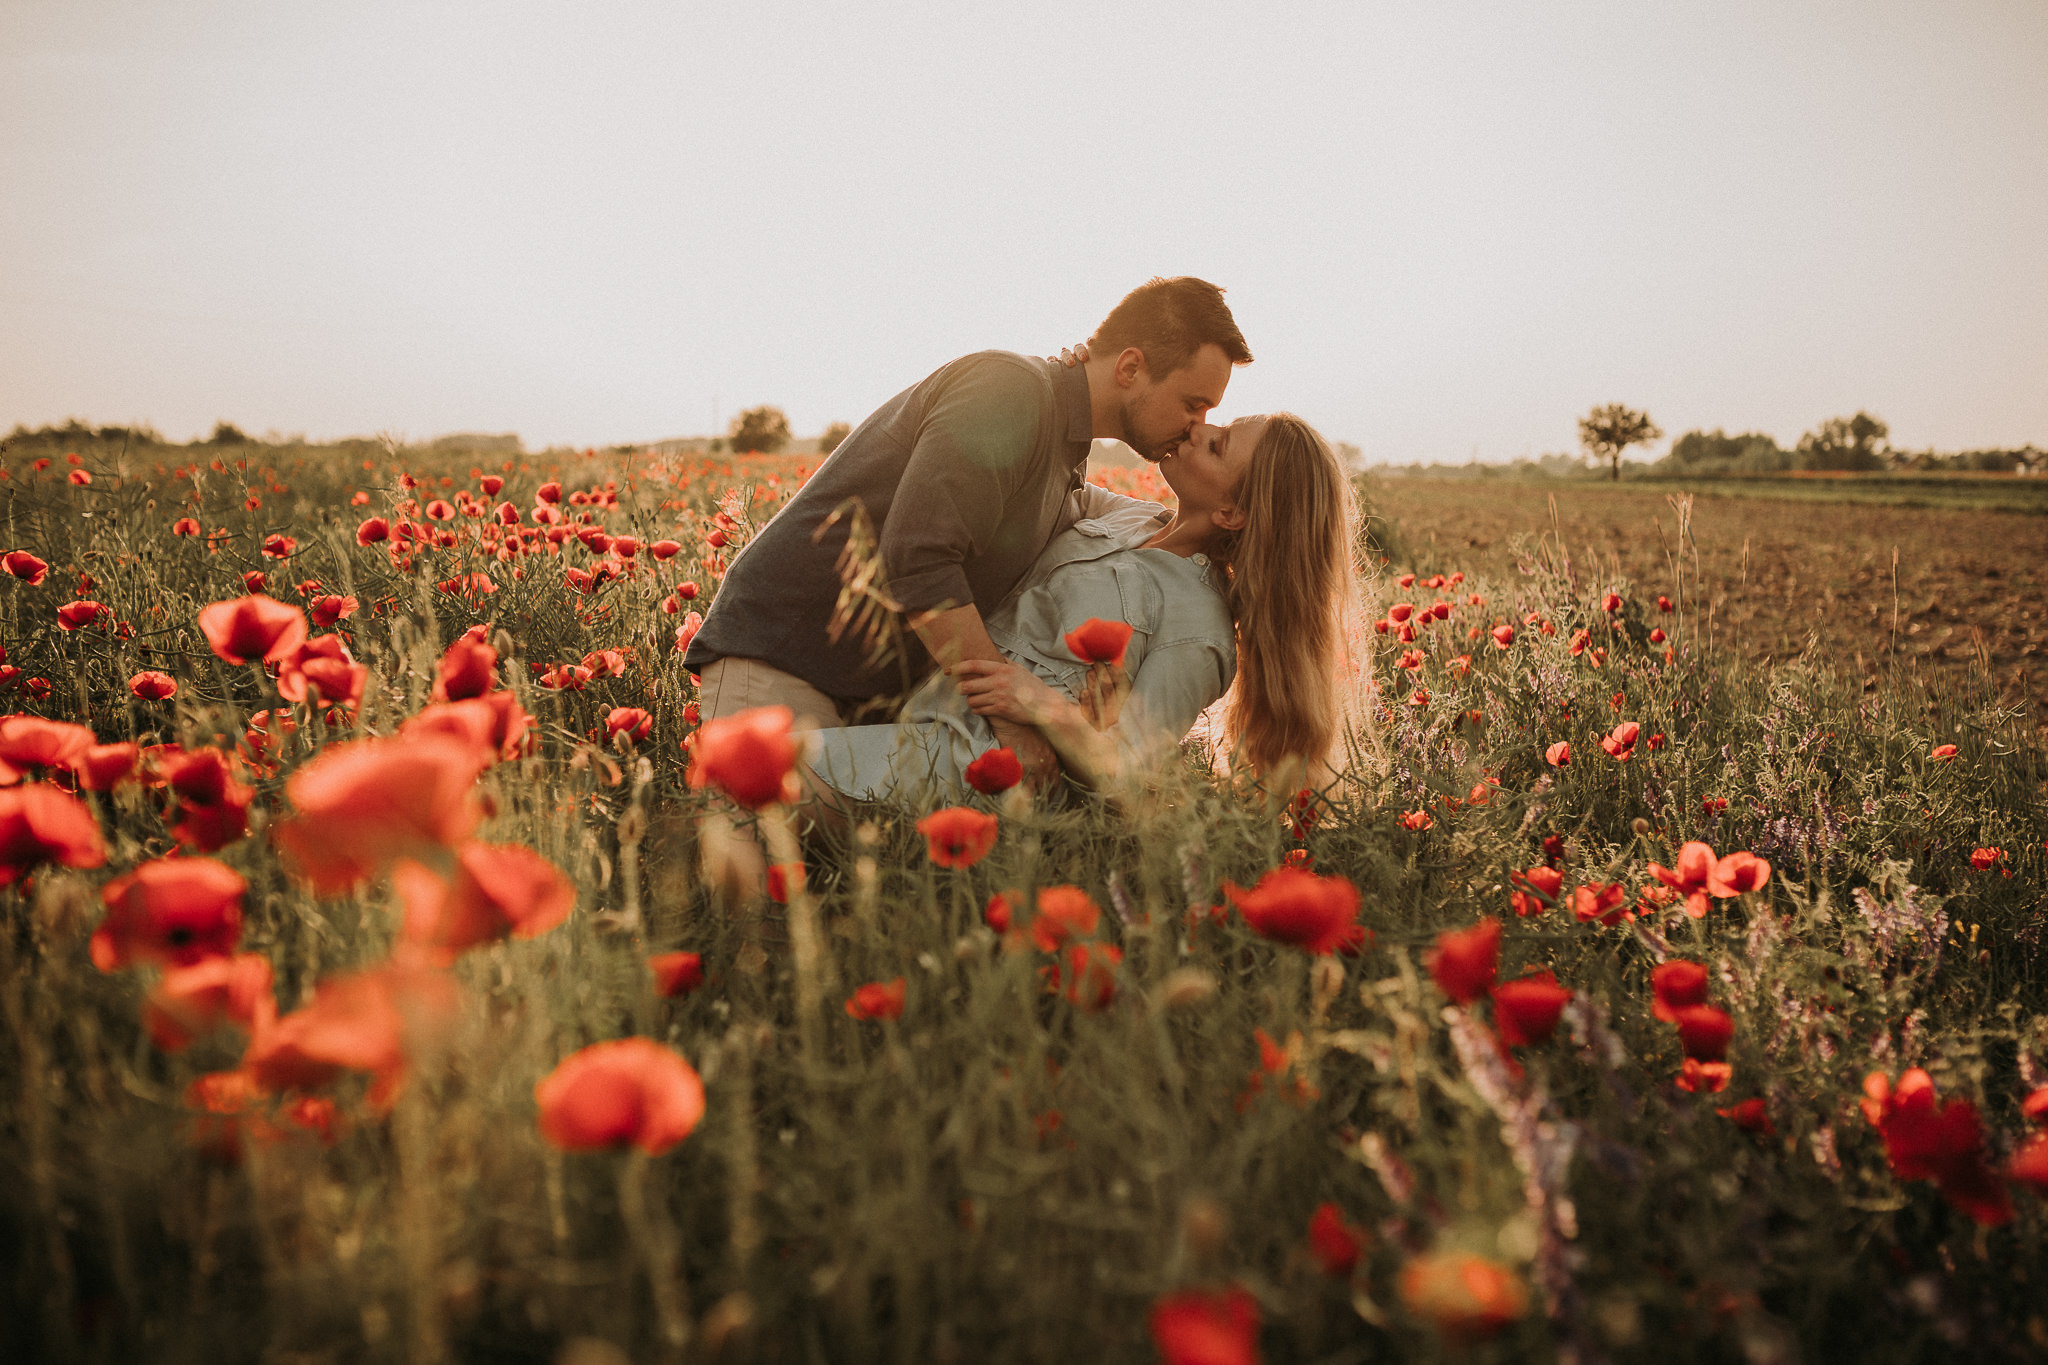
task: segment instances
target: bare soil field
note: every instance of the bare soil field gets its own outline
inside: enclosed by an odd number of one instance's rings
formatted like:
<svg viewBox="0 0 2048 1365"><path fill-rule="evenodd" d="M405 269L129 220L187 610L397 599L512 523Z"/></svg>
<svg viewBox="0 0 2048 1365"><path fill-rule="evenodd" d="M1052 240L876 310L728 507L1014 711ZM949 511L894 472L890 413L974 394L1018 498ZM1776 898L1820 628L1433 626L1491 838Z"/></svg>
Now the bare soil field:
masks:
<svg viewBox="0 0 2048 1365"><path fill-rule="evenodd" d="M2007 701L2027 708L2037 729L2048 732L2048 517L2011 512L1778 499L1700 492L1693 501L1685 557L1688 594L1695 560L1712 630L1717 640L1762 663L1818 655L1843 672L1859 672L1870 689L1894 663L1931 679L1987 668ZM1369 497L1376 514L1390 521L1393 540L1422 569L1509 571L1544 538L1557 538L1581 574L1627 576L1642 593L1673 593L1679 522L1677 490L1578 483L1522 483L1390 478L1375 483Z"/></svg>

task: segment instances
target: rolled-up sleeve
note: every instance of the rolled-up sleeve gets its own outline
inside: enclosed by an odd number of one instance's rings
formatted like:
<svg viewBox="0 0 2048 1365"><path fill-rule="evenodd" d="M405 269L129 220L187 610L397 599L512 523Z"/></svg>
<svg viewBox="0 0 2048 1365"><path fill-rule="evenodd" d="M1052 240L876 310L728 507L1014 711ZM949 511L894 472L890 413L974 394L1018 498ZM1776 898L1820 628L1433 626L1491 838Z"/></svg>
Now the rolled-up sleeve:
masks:
<svg viewBox="0 0 2048 1365"><path fill-rule="evenodd" d="M911 614L972 604L975 599L962 563L987 547L1001 525L1012 493L1033 477L1042 458L1039 438L1047 407L1044 380L1015 365L987 362L969 368L928 409L881 533L880 551L891 595Z"/></svg>

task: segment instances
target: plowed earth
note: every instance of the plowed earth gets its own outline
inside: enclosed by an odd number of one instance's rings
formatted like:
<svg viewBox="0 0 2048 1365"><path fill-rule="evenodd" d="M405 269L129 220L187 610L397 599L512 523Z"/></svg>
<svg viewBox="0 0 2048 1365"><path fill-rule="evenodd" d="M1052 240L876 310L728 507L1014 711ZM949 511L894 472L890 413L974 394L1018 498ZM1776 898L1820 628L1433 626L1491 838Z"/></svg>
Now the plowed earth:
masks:
<svg viewBox="0 0 2048 1365"><path fill-rule="evenodd" d="M1929 679L1987 669L2007 702L2027 709L2036 730L2048 734L2048 516L1699 494L1692 502L1688 538L1680 546L1680 510L1666 489L1387 477L1371 489L1372 511L1390 520L1394 542L1419 570L1509 572L1545 544L1562 548L1583 585L1625 576L1643 597L1675 593L1674 565L1682 549L1685 595L1708 609L1708 627L1721 644L1767 664L1816 656L1872 689L1895 664Z"/></svg>

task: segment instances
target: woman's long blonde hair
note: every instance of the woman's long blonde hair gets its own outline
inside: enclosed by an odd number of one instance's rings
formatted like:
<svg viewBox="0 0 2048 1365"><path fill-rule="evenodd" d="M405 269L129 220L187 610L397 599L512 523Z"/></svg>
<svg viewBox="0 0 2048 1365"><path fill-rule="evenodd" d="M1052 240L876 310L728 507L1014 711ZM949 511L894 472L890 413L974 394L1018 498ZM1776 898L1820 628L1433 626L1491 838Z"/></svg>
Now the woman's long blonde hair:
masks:
<svg viewBox="0 0 2048 1365"><path fill-rule="evenodd" d="M1346 623L1357 580L1353 557L1358 513L1351 483L1330 445L1298 415L1271 413L1237 494L1245 525L1216 548L1230 570L1226 595L1237 636L1237 675L1226 702L1224 725L1236 760L1264 778L1283 778L1290 789L1325 767L1337 739L1347 706Z"/></svg>

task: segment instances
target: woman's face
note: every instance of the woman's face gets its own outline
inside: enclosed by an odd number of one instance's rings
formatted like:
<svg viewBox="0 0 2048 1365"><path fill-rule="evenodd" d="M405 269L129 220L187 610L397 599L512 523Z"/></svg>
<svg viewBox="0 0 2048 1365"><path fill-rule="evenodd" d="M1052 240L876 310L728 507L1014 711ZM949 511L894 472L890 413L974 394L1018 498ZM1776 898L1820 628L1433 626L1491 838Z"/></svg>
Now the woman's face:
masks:
<svg viewBox="0 0 2048 1365"><path fill-rule="evenodd" d="M1183 518L1224 514L1220 524L1235 520L1237 496L1255 450L1267 427L1263 416L1247 416L1222 427L1204 424L1193 427L1186 439L1169 449L1159 462L1160 472L1179 500Z"/></svg>

